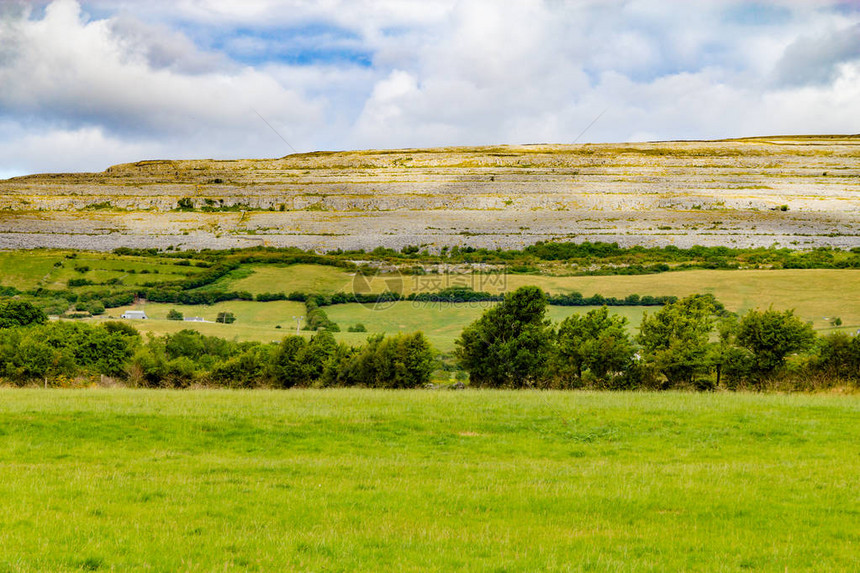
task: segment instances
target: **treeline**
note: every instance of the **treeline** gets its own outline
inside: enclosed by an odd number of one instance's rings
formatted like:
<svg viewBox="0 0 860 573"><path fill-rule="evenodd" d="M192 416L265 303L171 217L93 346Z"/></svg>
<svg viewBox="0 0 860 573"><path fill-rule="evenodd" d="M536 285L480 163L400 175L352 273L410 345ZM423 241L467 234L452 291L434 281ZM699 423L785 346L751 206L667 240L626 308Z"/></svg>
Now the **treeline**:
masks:
<svg viewBox="0 0 860 573"><path fill-rule="evenodd" d="M610 314L605 306L582 315L573 315L555 326L546 318L547 296L535 287L524 287L506 296L502 303L486 311L482 317L465 328L455 345L458 365L468 372L473 386L517 388L529 387L544 388L666 389L677 388L710 389L756 388L810 389L860 381L860 337L839 333L818 337L810 325L800 320L792 311L752 310L739 317L729 312L710 295L697 295L670 302L653 314L645 313L638 336L629 335L626 318Z"/></svg>
<svg viewBox="0 0 860 573"><path fill-rule="evenodd" d="M646 313L637 336L630 335L625 317L610 314L605 306L554 324L546 318L547 296L536 287L524 287L512 293L463 330L456 343L455 360L474 386L499 388L690 389L812 390L860 383L860 337L840 332L819 336L791 311L751 310L739 317L725 310L711 295L697 295L670 302L652 314ZM435 360L431 347L422 333L370 337L364 346L355 347L336 342L329 330L319 330L311 337L288 336L279 343L236 342L208 336L189 330L144 340L129 323L109 321L96 325L68 321L50 322L40 309L24 301L0 302L0 378L7 383L22 384L35 381L60 385L74 377L110 376L138 386L182 388L197 385L238 387L357 386L388 388L414 388L429 383Z"/></svg>
<svg viewBox="0 0 860 573"><path fill-rule="evenodd" d="M334 250L321 254L296 248L255 247L240 249L188 251L119 248L113 252L120 255L153 256L171 258L192 258L209 262L213 264L226 262L291 264L295 262L341 266L355 270L354 258L401 263L483 263L508 264L514 272L534 270L533 265L546 261L566 261L585 267L598 264L598 269L583 270L582 274L645 274L693 268L716 269L755 268L814 269L860 268L860 248L845 250L829 247L821 247L807 251L771 247L743 248L693 246L689 248L680 248L675 246L653 247L636 246L622 247L616 243L586 242L540 242L522 249L489 249L466 246L443 247L439 253L431 253L426 247L411 245L398 250L382 247L371 250Z"/></svg>
<svg viewBox="0 0 860 573"><path fill-rule="evenodd" d="M158 388L185 388L197 385L252 388L259 387L286 388L297 386L358 386L378 388L415 388L428 383L436 361L427 339L420 333L370 337L366 344L357 347L337 343L330 332L320 331L308 339L298 336L287 336L279 343L238 342L205 335L193 330L183 330L174 334L144 339L129 323L108 320L98 325L71 321L47 322L45 315L30 304L0 305L0 380L17 385L35 382L47 385L63 385L75 379L108 376L135 386Z"/></svg>

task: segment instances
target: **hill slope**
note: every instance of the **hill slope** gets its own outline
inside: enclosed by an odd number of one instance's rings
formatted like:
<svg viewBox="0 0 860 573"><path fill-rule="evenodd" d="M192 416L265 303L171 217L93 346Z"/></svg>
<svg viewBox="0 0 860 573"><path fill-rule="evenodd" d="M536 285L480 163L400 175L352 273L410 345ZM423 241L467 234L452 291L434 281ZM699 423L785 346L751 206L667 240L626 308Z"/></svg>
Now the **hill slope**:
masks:
<svg viewBox="0 0 860 573"><path fill-rule="evenodd" d="M728 141L630 144L497 146L492 147L308 153L267 160L145 161L114 166L101 173L36 175L0 181L0 248L62 247L108 249L124 246L148 247L215 248L269 245L320 249L464 245L479 247L520 247L540 240L615 241L623 245L702 245L811 247L822 246L854 247L860 243L860 136L754 138Z"/></svg>

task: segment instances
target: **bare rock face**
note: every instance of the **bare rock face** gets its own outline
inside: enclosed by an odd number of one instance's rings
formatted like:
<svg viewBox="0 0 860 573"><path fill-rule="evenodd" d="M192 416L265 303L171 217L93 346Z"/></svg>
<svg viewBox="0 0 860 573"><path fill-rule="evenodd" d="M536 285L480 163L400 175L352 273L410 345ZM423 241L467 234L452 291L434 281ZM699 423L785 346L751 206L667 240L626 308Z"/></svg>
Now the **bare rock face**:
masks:
<svg viewBox="0 0 860 573"><path fill-rule="evenodd" d="M722 245L744 247L777 245L792 248L860 246L860 136L758 138L727 141L589 145L545 145L311 153L264 160L144 161L113 166L101 173L35 175L0 181L0 248L68 247L105 250L121 247L227 248L262 245L330 250L421 245L433 250L455 245L494 248L520 248L540 240L605 241L626 245Z"/></svg>

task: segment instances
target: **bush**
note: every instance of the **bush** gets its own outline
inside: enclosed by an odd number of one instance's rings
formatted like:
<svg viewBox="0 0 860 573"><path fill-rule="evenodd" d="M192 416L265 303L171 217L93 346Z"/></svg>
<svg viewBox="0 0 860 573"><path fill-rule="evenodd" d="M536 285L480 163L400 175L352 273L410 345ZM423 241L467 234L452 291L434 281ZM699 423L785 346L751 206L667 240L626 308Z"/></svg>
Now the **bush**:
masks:
<svg viewBox="0 0 860 573"><path fill-rule="evenodd" d="M336 381L341 385L358 385L373 388L387 388L392 389L421 387L429 382L434 366L433 354L429 343L424 335L419 332L411 334L399 334L388 338L378 335L370 338L367 344L356 352L348 354L336 349L334 354L337 371L328 373L327 379Z"/></svg>
<svg viewBox="0 0 860 573"><path fill-rule="evenodd" d="M175 309L171 309L166 316L167 320L180 321L184 320L184 316L183 313Z"/></svg>
<svg viewBox="0 0 860 573"><path fill-rule="evenodd" d="M603 306L584 315L573 315L564 320L559 327L557 337L557 353L558 367L557 372L567 385L573 382L577 385L582 385L584 371L603 381L622 375L629 367L634 355L633 343L626 330L626 318L616 315L610 315L607 307Z"/></svg>

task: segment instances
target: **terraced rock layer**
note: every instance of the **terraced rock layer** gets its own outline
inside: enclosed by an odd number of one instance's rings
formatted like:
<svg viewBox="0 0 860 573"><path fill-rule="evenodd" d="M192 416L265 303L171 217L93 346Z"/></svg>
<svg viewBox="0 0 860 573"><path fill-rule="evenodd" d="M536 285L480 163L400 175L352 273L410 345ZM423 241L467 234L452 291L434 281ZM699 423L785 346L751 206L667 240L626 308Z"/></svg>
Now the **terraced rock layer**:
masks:
<svg viewBox="0 0 860 573"><path fill-rule="evenodd" d="M672 142L641 144L494 146L490 147L308 153L276 159L220 161L148 161L114 166L101 173L36 175L0 181L0 248L69 247L107 250L121 246L143 247L220 248L261 245L292 246L322 250L426 245L433 249L455 245L516 248L541 240L614 241L624 245L701 245L813 247L820 246L854 247L860 245L860 136L826 136L822 137L779 137L707 142Z"/></svg>

